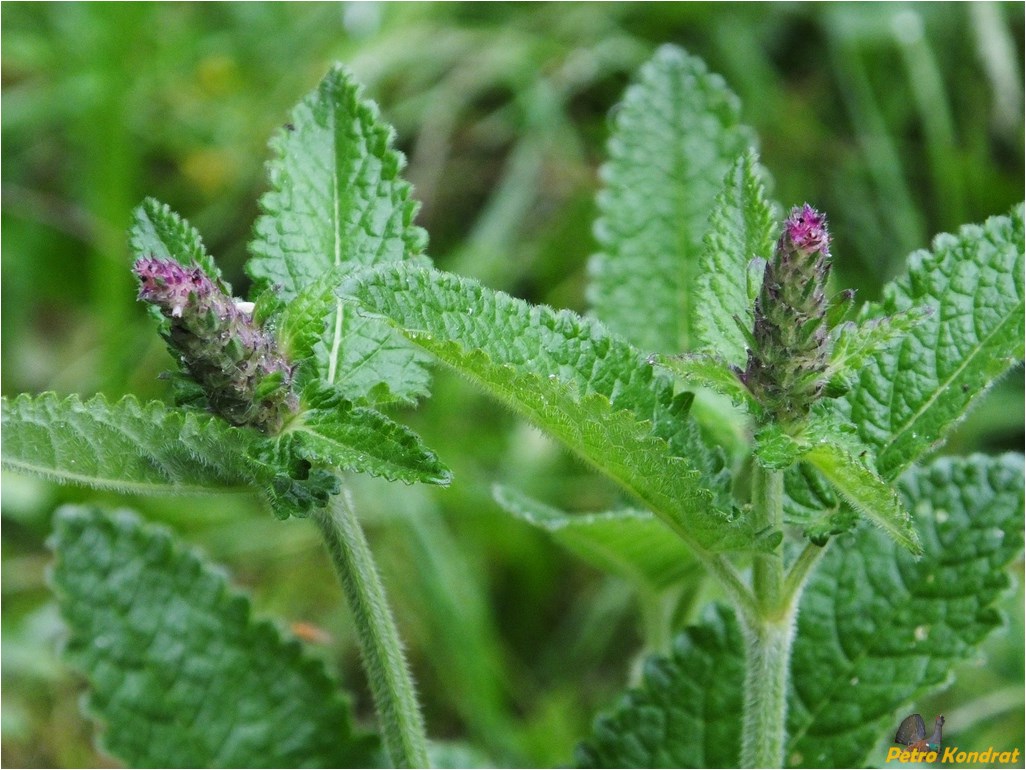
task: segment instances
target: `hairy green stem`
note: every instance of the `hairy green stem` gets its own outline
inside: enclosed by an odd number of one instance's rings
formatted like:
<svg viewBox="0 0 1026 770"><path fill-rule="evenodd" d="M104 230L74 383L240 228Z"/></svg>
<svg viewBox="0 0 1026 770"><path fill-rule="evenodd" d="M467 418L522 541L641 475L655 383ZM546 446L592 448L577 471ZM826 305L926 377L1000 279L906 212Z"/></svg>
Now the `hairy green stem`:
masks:
<svg viewBox="0 0 1026 770"><path fill-rule="evenodd" d="M773 620L765 619L754 626L745 626L747 671L746 676L741 766L747 768L783 768L786 737L787 692L790 654L794 633L793 612Z"/></svg>
<svg viewBox="0 0 1026 770"><path fill-rule="evenodd" d="M787 691L791 645L793 640L796 603L786 600L783 558L779 548L772 553L755 555L753 565L753 587L756 609L754 613L739 612L746 639L746 680L741 762L742 767L770 768L783 767L786 736ZM783 507L783 472L767 470L756 464L753 477L752 508L759 525L778 528L782 525Z"/></svg>
<svg viewBox="0 0 1026 770"><path fill-rule="evenodd" d="M717 581L719 585L736 609L745 616L754 616L757 610L756 603L751 591L746 585L731 563L721 554L711 554L695 550L701 562Z"/></svg>
<svg viewBox="0 0 1026 770"><path fill-rule="evenodd" d="M785 578L782 601L787 604L797 606L802 591L812 571L827 550L827 545L821 546L809 542L791 566Z"/></svg>
<svg viewBox="0 0 1026 770"><path fill-rule="evenodd" d="M427 744L424 725L394 619L388 607L384 590L368 544L356 516L348 490L343 489L325 508L316 509L313 516L323 536L350 608L358 638L364 665L380 722L385 747L395 767L428 767Z"/></svg>
<svg viewBox="0 0 1026 770"><path fill-rule="evenodd" d="M783 473L779 471L771 471L763 468L756 463L753 472L752 506L757 528L771 528L777 530L781 529L783 514ZM779 610L783 586L783 561L779 548L770 553L755 555L753 563L753 589L761 617L771 616Z"/></svg>

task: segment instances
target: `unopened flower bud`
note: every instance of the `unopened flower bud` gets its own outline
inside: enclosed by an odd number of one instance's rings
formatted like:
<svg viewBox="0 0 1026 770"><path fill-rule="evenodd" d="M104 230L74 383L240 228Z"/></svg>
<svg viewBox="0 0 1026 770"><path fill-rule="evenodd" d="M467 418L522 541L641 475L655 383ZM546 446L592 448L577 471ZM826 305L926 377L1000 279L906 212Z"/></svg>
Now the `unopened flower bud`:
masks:
<svg viewBox="0 0 1026 770"><path fill-rule="evenodd" d="M784 231L777 243L773 259L766 263L762 286L755 305L753 335L754 348L750 349L747 366L741 378L763 406L780 422L791 423L803 418L822 393L831 349L827 318L826 284L830 269L829 236L824 215L807 204L792 209L784 224Z"/></svg>
<svg viewBox="0 0 1026 770"><path fill-rule="evenodd" d="M272 335L259 325L198 266L186 267L176 262L151 258L138 259L132 269L140 281L139 298L155 306L170 321L165 338L187 374L202 387L211 410L237 426L250 426L270 434L279 432L287 420L298 408L298 400L292 388L293 368L279 351Z"/></svg>

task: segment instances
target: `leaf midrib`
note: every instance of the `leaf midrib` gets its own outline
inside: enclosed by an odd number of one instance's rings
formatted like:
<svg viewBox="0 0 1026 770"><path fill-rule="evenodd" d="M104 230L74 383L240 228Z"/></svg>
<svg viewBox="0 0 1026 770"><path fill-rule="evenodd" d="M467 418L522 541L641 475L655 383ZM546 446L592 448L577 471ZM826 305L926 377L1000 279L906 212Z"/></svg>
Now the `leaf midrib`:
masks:
<svg viewBox="0 0 1026 770"><path fill-rule="evenodd" d="M329 129L333 138L332 145L335 157L332 166L332 223L334 240L333 247L333 268L338 269L342 262L341 245L341 207L339 163L342 157L339 150L339 132L337 128L337 115L333 109L329 121ZM340 298L336 301L334 326L328 364L327 381L331 384L336 383L343 331L343 304Z"/></svg>
<svg viewBox="0 0 1026 770"><path fill-rule="evenodd" d="M165 484L155 482L145 483L137 481L129 481L97 475L89 475L58 470L46 465L39 465L23 460L12 460L5 458L2 463L4 468L14 471L43 477L58 482L66 481L90 487L145 494L187 495L196 494L243 493L246 488L216 487L181 483L170 480Z"/></svg>

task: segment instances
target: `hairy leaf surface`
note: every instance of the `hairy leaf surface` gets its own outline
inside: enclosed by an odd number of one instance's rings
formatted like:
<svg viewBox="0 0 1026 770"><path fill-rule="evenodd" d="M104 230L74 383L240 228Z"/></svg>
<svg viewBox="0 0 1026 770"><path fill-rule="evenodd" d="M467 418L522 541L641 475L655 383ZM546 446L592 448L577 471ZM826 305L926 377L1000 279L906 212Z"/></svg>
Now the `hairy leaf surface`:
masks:
<svg viewBox="0 0 1026 770"><path fill-rule="evenodd" d="M608 144L609 162L601 169L605 186L597 198L600 215L594 230L602 251L592 259L589 297L597 315L613 329L645 350L663 353L687 352L695 345L694 319L705 310L698 307L693 290L699 273L703 238L715 197L732 162L753 143L751 130L739 123L740 103L718 75L710 74L702 61L673 46L663 46L641 70L637 82L628 89L616 113L614 129Z"/></svg>
<svg viewBox="0 0 1026 770"><path fill-rule="evenodd" d="M922 549L909 514L903 505L897 493L889 486L864 462L851 454L842 446L830 443L823 443L815 446L802 458L820 471L835 490L856 510L882 529L900 545L915 555L922 555Z"/></svg>
<svg viewBox="0 0 1026 770"><path fill-rule="evenodd" d="M972 405L1023 353L1024 327L1024 242L1023 209L1020 204L1010 216L992 217L982 225L962 226L957 235L941 234L934 239L931 251L917 251L909 257L908 274L885 288L883 302L868 309L864 317L880 317L922 306L932 309L899 344L883 349L864 365L856 382L843 402L851 422L858 427L862 440L876 450L878 471L887 480L895 478L916 459L940 444Z"/></svg>
<svg viewBox="0 0 1026 770"><path fill-rule="evenodd" d="M357 406L333 393L325 392L313 396L310 405L279 439L291 448L291 452L315 465L329 466L344 471L356 471L396 481L448 484L452 474L423 443L419 436L408 428L392 421L376 410Z"/></svg>
<svg viewBox="0 0 1026 770"><path fill-rule="evenodd" d="M89 711L104 726L103 745L116 756L135 767L326 767L373 766L379 761L375 738L355 732L350 707L320 662L305 655L296 640L285 640L271 623L251 620L249 600L229 588L223 574L180 545L168 531L141 524L136 515L123 511L110 515L93 508L68 506L57 512L54 542L57 560L52 578L61 609L71 631L65 654L90 682Z"/></svg>
<svg viewBox="0 0 1026 770"><path fill-rule="evenodd" d="M396 267L361 276L349 283L344 291L367 311L385 316L411 339L564 442L571 449L646 502L673 527L707 548L750 547L755 540L745 526L730 521L729 495L721 460L706 450L686 413L689 397L674 397L670 380L657 374L637 350L593 321L568 313L532 305L455 276L431 270Z"/></svg>
<svg viewBox="0 0 1026 770"><path fill-rule="evenodd" d="M425 264L426 233L412 222L418 206L410 196L411 187L399 176L406 160L392 146L394 131L380 118L376 104L362 97L361 89L347 70L338 66L330 71L315 91L300 102L291 115L291 121L271 142L277 157L268 166L272 189L260 201L263 214L257 221L247 269L260 288L271 287L286 301L291 301L332 270L353 271L365 266L409 259ZM325 307L307 297L306 322L319 326L320 341L314 348L321 378L342 388L348 399L412 401L428 392L424 357L383 324L344 312L334 297Z"/></svg>
<svg viewBox="0 0 1026 770"><path fill-rule="evenodd" d="M130 493L151 494L193 493L246 485L252 479L239 453L246 448L248 431L240 431L213 417L171 408L159 402L140 403L130 395L111 405L101 394L83 403L77 396L62 397L51 392L36 396L20 395L13 402L3 398L3 467L63 482Z"/></svg>
<svg viewBox="0 0 1026 770"><path fill-rule="evenodd" d="M77 396L61 397L51 392L36 396L20 395L13 402L3 399L3 467L40 476L56 481L135 494L191 494L248 487L264 493L279 519L306 513L312 505L323 505L338 482L305 472L296 473L294 458L279 458L268 463L264 444L273 441L251 429L236 428L217 418L200 412L169 407L159 402L140 403L131 395L111 404L100 394L83 403Z"/></svg>
<svg viewBox="0 0 1026 770"><path fill-rule="evenodd" d="M714 352L730 364L743 369L747 361L747 342L739 323L747 330L753 327L753 304L750 300L746 281L750 262L754 259L768 260L772 256L777 220L773 206L766 198L763 180L764 172L754 151L749 151L738 159L729 170L710 217L709 229L705 236L695 294L695 333L698 346Z"/></svg>
<svg viewBox="0 0 1026 770"><path fill-rule="evenodd" d="M642 686L627 693L612 711L596 720L592 734L576 749L575 762L577 767L614 768L668 768L737 767L740 755L741 719L745 675L743 639L733 614L728 608L713 606L701 624L689 628L675 640L672 654L667 657L653 657L646 660Z"/></svg>
<svg viewBox="0 0 1026 770"><path fill-rule="evenodd" d="M835 541L805 589L801 603L791 668L793 688L790 704L788 761L791 766L826 767L858 767L871 760L866 754L888 730L896 729L900 708L945 683L953 666L966 658L1001 619L993 605L1011 583L1005 568L1021 551L1023 539L1023 456L1009 455L993 458L975 455L965 459L940 458L927 467L910 469L899 482L900 493L913 514L926 555L917 561L876 528L864 527Z"/></svg>
<svg viewBox="0 0 1026 770"><path fill-rule="evenodd" d="M730 398L732 403L737 406L743 406L750 414L761 415L761 408L751 393L725 359L716 354L699 353L668 356L653 355L650 360L682 378L686 387L705 387Z"/></svg>

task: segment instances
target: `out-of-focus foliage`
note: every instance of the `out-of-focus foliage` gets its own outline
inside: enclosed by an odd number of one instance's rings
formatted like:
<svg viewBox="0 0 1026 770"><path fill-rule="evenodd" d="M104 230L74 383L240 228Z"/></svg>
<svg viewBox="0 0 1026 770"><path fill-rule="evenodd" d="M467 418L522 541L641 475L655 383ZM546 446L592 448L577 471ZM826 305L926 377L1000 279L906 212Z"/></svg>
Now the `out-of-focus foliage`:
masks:
<svg viewBox="0 0 1026 770"><path fill-rule="evenodd" d="M172 363L134 298L126 234L132 210L147 194L167 202L197 227L240 295L248 289L242 268L265 181L266 139L287 120L287 109L338 60L349 66L397 129L434 263L531 301L582 310L585 265L598 246L590 233L609 117L631 74L663 42L677 43L702 58L742 97L742 120L762 137L761 160L777 181L771 195L786 204L808 201L830 215L838 286L857 286L863 299L875 299L911 250L927 246L933 234L1008 211L1023 190L1023 7L1018 4L99 4L6 4L2 5L2 390L7 396L23 391L168 397L157 375ZM500 514L489 493L492 482L508 483L572 511L615 508L612 488L452 375L438 371L430 401L403 415L455 472L453 489L428 492L360 480L356 489L419 682L431 735L470 742L498 761L535 765L566 764L597 710L622 688L640 644L636 603L627 585L572 561L533 528ZM77 704L82 685L57 661L55 643L62 633L44 578L51 513L59 502L104 497L11 475L3 483L3 764L17 767L100 764ZM168 523L232 570L235 581L251 589L257 612L324 629L330 641L309 643L359 695L356 714L366 723L371 712L341 598L312 526L275 520L247 496L128 500L150 518ZM987 661L919 710L948 715L947 729L960 746L1022 745L1022 612L1015 608L1010 629L990 639ZM1005 380L954 434L945 451L1022 449L1022 379L1019 373Z"/></svg>

